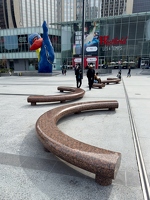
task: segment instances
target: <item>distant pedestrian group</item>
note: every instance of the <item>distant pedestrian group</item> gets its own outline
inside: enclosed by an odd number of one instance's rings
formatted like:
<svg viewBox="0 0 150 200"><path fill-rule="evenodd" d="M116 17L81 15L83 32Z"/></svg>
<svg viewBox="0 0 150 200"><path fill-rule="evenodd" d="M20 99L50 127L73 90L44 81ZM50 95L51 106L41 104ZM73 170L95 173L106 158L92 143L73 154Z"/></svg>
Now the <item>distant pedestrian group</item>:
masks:
<svg viewBox="0 0 150 200"><path fill-rule="evenodd" d="M87 71L86 74L88 81L88 87L90 91L93 86L93 83L96 83L100 84L101 82L101 77L100 79L99 74L97 71L96 73L93 65L92 63L86 67ZM83 74L83 68L80 63L75 63L77 64L73 67L76 79L76 87L79 88L80 88L82 84Z"/></svg>

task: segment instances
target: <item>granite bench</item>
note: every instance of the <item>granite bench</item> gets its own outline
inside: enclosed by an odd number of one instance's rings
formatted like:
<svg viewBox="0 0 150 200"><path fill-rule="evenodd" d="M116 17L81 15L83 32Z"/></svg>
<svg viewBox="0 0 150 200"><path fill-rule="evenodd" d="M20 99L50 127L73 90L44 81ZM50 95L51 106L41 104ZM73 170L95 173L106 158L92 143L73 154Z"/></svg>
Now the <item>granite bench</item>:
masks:
<svg viewBox="0 0 150 200"><path fill-rule="evenodd" d="M117 80L118 78L107 78L107 80ZM119 80L120 80L121 79L119 79Z"/></svg>
<svg viewBox="0 0 150 200"><path fill-rule="evenodd" d="M95 174L95 181L99 184L105 186L112 184L112 179L115 179L117 173L120 165L121 157L120 153L104 149L90 145L75 139L67 135L60 130L59 130L57 126L57 122L62 118L70 114L79 113L83 111L94 110L92 111L104 109L111 110L115 110L118 106L118 102L114 100L110 101L103 101L83 102L66 105L58 107L48 111L39 117L36 123L36 131L38 136L40 140L43 144L45 148L61 159L75 166Z"/></svg>
<svg viewBox="0 0 150 200"><path fill-rule="evenodd" d="M108 79L107 77L107 80L101 80L101 83L107 84L112 83L116 83L116 84L120 83L121 79L116 78L114 79L115 78L111 79L112 78Z"/></svg>
<svg viewBox="0 0 150 200"><path fill-rule="evenodd" d="M103 89L101 88L105 87L105 84L103 83L93 83L92 87L94 88L98 88Z"/></svg>
<svg viewBox="0 0 150 200"><path fill-rule="evenodd" d="M27 102L31 103L31 105L36 105L37 101L38 103L45 102L53 102L60 101L61 103L67 101L74 100L80 98L82 98L84 96L85 92L84 90L80 88L70 87L63 86L59 86L57 89L61 92L65 91L69 92L62 95L32 95L27 98Z"/></svg>

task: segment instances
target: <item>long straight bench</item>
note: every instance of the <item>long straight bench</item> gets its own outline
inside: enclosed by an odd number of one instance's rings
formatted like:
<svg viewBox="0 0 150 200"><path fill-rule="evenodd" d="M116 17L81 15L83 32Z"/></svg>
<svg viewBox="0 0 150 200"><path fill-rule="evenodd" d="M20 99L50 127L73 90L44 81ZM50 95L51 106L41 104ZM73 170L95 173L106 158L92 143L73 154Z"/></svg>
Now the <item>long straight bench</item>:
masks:
<svg viewBox="0 0 150 200"><path fill-rule="evenodd" d="M57 122L62 118L68 115L75 113L79 113L83 111L94 110L106 109L111 110L115 110L118 106L118 102L114 100L110 101L102 101L84 102L76 103L58 107L48 111L39 117L36 123L36 130L39 138L47 150L48 150L60 158L69 163L73 165L93 173L96 174L95 179L96 182L104 186L112 184L112 179L115 179L117 173L120 165L121 157L120 153L107 150L90 145L77 140L67 135L60 130L59 130L57 126Z"/></svg>
<svg viewBox="0 0 150 200"><path fill-rule="evenodd" d="M36 103L51 102L53 102L60 101L61 103L67 101L78 99L83 97L85 93L85 91L84 90L80 88L70 87L62 86L60 86L56 89L59 90L61 92L66 91L68 92L69 90L69 93L58 95L32 95L27 98L27 102L31 103L31 105L36 105Z"/></svg>

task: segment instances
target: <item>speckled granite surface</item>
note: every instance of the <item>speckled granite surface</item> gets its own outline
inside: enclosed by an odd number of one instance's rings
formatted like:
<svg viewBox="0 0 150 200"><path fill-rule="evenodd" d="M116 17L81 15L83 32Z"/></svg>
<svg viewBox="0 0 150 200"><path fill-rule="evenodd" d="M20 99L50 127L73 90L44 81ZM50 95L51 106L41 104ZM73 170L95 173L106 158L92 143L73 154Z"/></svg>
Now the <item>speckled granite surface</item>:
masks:
<svg viewBox="0 0 150 200"><path fill-rule="evenodd" d="M57 124L58 120L59 120L65 116L75 113L79 113L82 111L93 110L108 109L113 109L118 108L118 101L92 101L90 102L86 102L71 104L64 106L60 106L44 113L38 120L36 124L36 129L39 137L44 146L51 152L58 156L60 158L78 167L96 174L96 179L95 177L96 182L102 185L111 185L112 181L116 176L120 165L121 159L121 154L119 153L107 150L90 145L74 139L70 137L57 128Z"/></svg>
<svg viewBox="0 0 150 200"><path fill-rule="evenodd" d="M31 105L36 105L37 101L38 103L47 102L56 102L54 101L64 102L66 101L78 99L83 97L85 93L85 91L83 89L79 88L63 86L61 86L57 88L61 92L65 91L69 91L69 93L68 94L54 95L34 95L30 96L27 98L27 102L31 103Z"/></svg>

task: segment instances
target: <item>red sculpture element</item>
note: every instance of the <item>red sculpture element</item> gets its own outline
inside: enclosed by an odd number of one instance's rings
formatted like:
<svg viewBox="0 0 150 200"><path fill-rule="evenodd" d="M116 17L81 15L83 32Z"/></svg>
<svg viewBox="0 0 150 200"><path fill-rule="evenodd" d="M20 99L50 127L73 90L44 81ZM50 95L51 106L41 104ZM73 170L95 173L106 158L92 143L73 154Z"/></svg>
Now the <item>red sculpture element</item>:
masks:
<svg viewBox="0 0 150 200"><path fill-rule="evenodd" d="M40 38L33 41L35 42L30 46L30 50L37 50L37 49L42 47L43 39L44 38Z"/></svg>

